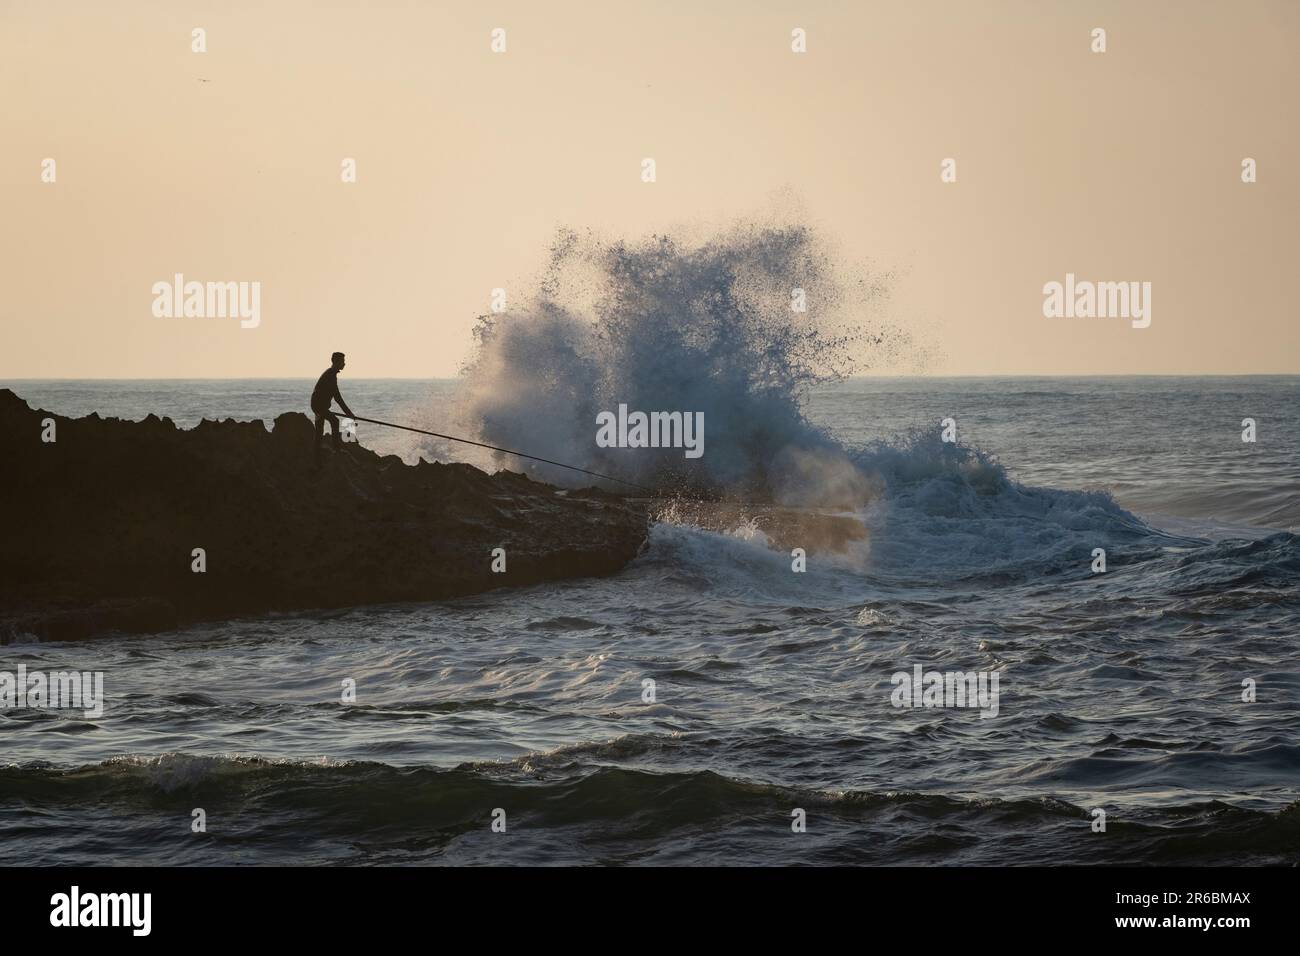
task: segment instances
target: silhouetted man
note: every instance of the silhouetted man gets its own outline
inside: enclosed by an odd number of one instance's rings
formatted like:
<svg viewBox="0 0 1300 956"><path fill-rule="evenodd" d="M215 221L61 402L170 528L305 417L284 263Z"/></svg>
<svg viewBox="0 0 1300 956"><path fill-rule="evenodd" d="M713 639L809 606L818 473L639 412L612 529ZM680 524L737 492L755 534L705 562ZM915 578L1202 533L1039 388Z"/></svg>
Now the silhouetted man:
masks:
<svg viewBox="0 0 1300 956"><path fill-rule="evenodd" d="M326 420L330 423L333 442L335 450L341 449L342 443L338 416L330 410L332 402L337 401L344 414L350 417L354 417L338 390L337 375L345 366L345 355L341 352L334 352L331 357L331 367L325 370L318 380L312 393L310 404L315 417L315 434L314 459L319 464L320 456L320 446Z"/></svg>

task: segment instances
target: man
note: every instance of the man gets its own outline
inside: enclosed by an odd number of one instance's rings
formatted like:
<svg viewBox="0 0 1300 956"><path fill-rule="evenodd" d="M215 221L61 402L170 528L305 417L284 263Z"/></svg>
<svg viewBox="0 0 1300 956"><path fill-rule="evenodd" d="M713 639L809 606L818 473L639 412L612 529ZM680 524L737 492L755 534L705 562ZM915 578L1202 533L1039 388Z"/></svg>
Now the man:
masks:
<svg viewBox="0 0 1300 956"><path fill-rule="evenodd" d="M320 463L320 447L326 420L330 423L334 449L341 450L342 442L338 416L330 410L332 401L337 401L345 415L354 417L339 391L336 375L345 367L345 355L341 352L334 352L331 357L331 367L325 370L318 380L312 393L310 405L315 417L315 437L314 457L316 464Z"/></svg>

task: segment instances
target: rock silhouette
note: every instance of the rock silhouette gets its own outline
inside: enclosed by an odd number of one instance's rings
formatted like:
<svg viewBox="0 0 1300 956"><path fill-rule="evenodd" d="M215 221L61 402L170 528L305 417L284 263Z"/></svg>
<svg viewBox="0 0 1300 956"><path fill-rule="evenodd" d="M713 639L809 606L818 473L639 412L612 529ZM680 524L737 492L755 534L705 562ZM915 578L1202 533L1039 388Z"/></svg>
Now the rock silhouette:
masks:
<svg viewBox="0 0 1300 956"><path fill-rule="evenodd" d="M115 632L152 632L190 622L266 612L446 598L549 580L615 573L637 554L647 535L645 507L596 489L564 491L508 471L490 475L470 465L421 462L413 466L349 443L312 469L313 425L302 413L281 414L270 432L261 422L205 421L189 430L152 415L139 423L91 415L76 420L33 409L10 389L0 389L0 429L5 449L0 484L7 510L0 546L0 640L77 640ZM494 548L506 550L506 573L490 571ZM56 441L42 442L43 420L54 419ZM204 550L206 571L192 571L195 548Z"/></svg>

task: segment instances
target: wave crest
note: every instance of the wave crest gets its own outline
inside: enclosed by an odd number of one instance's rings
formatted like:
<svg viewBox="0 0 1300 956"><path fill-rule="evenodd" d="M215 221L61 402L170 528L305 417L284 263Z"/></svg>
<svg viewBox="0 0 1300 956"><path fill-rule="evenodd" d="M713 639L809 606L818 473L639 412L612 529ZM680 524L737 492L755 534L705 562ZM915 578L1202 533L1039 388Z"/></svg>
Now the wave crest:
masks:
<svg viewBox="0 0 1300 956"><path fill-rule="evenodd" d="M461 413L487 442L521 450L546 449L546 456L657 488L700 494L804 499L831 476L833 496L860 495L865 490L840 445L806 419L804 404L809 388L908 354L912 337L869 317L888 291L888 277L852 278L834 265L835 258L807 225L741 225L699 243L661 235L633 243L562 231L537 289L506 313L479 317L476 354L464 370ZM620 403L632 410L703 412L706 432L704 457L687 460L680 449L600 448L595 443L597 413L615 410ZM523 461L510 464L552 482L574 483L575 475L542 463ZM796 290L800 290L808 311L795 311Z"/></svg>

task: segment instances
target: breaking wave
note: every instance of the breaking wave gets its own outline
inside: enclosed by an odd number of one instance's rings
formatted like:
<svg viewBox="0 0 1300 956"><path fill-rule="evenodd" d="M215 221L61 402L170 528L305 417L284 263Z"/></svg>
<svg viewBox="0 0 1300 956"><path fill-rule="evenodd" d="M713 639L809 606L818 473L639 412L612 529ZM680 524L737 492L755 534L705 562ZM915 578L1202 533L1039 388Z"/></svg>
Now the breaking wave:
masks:
<svg viewBox="0 0 1300 956"><path fill-rule="evenodd" d="M866 447L848 447L808 421L804 407L810 388L861 370L924 358L924 350L905 331L879 318L890 288L888 275L864 275L842 267L824 241L805 225L743 224L698 242L662 235L631 243L562 231L535 289L503 314L480 317L476 354L464 371L460 415L488 443L532 451L664 492L858 512L871 532L871 550L895 569L949 567L958 574L1022 572L1078 562L1096 546L1138 541L1157 534L1103 493L1025 487L1011 479L1003 465L977 448L942 440L936 426ZM703 457L688 459L679 448L600 448L595 441L597 414L621 405L633 410L703 412L705 437ZM508 456L497 462L558 484L590 483L585 475ZM792 309L792 290L800 290L808 311Z"/></svg>
<svg viewBox="0 0 1300 956"><path fill-rule="evenodd" d="M464 370L460 415L488 443L524 450L645 485L697 494L807 499L817 494L860 501L869 489L838 443L807 420L803 405L810 388L868 368L917 358L921 354L908 333L876 317L889 288L889 276L856 274L835 266L835 257L807 225L740 225L702 242L657 235L633 244L565 231L557 237L538 287L504 313L479 317L476 354ZM706 440L702 458L687 459L680 448L600 448L595 441L597 414L622 405L633 411L703 412ZM503 463L557 484L588 480L561 468L507 457Z"/></svg>

